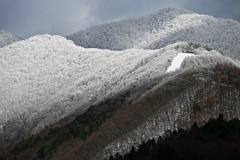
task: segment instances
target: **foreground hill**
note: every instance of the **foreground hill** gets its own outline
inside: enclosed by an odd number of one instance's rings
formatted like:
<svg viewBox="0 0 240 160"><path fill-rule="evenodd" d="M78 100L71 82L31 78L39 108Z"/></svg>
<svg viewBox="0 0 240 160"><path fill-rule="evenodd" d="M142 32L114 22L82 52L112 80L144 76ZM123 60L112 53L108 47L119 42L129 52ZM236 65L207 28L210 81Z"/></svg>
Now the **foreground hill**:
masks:
<svg viewBox="0 0 240 160"><path fill-rule="evenodd" d="M4 30L0 30L0 48L10 44L21 40L22 39L16 36L11 33Z"/></svg>
<svg viewBox="0 0 240 160"><path fill-rule="evenodd" d="M201 43L199 44L207 45L225 54L234 59L240 59L239 55L240 49L240 23L233 20L221 19L217 19L211 16L197 14L186 10L173 8L166 8L154 14L136 18L119 21L101 25L93 26L85 30L80 31L68 36L67 39L73 40L75 44L88 48L96 48L116 50L123 50L131 48L154 49L158 49L179 41L186 42Z"/></svg>
<svg viewBox="0 0 240 160"><path fill-rule="evenodd" d="M76 45L71 41L59 36L42 35L33 37L7 46L0 49L0 71L1 75L0 80L0 98L4 100L0 102L0 131L1 147L4 148L30 134L36 133L45 127L55 123L71 114L85 111L89 106L102 100L114 96L130 91L131 95L140 91L149 89L161 81L165 74L173 59L179 52L183 52L187 50L196 54L220 54L214 50L208 51L200 46L190 45L186 43L178 43L171 45L159 50L141 50L133 49L122 51L116 51L93 49L85 49ZM172 73L166 74L171 75Z"/></svg>
<svg viewBox="0 0 240 160"><path fill-rule="evenodd" d="M56 160L65 159L81 159L88 160L106 158L117 153L123 155L131 150L132 146L136 147L143 142L151 138L156 139L164 134L166 130L173 130L180 128L189 129L195 121L199 126L204 124L211 118L217 118L220 113L224 114L226 120L240 117L239 111L240 99L240 80L239 82L240 69L231 62L224 58L214 55L204 56L198 55L201 57L188 57L185 61L191 62L195 69L180 70L174 75L164 78L152 89L148 91L143 95L139 97L137 101L125 105L130 94L126 95L124 99L120 99L120 105L127 106L121 109L110 118L105 121L93 132L86 137L76 138L70 135L66 128L61 131L59 127L49 129L47 133L39 135L43 138L36 146L35 142L38 138L37 135L29 138L18 145L19 149L11 153L12 156L17 155L19 159L32 159L38 157L51 158ZM100 109L107 106L111 107L112 105L108 100L103 103L97 104L88 109L89 114L88 117L95 116L90 113L94 113L94 109ZM77 117L73 124L82 124L82 120L87 121L81 117ZM203 63L208 68L197 67L199 62ZM60 146L56 147L57 142L61 142ZM55 134L58 138L51 138ZM27 150L23 149L28 146ZM65 139L62 144L62 139ZM224 59L225 63L222 63Z"/></svg>
<svg viewBox="0 0 240 160"><path fill-rule="evenodd" d="M240 99L239 98L240 93L238 76L240 72L239 68L231 67L223 65L218 65L210 71L205 69L189 70L167 79L154 88L152 91L140 99L124 110L118 113L110 120L103 124L99 131L92 135L80 146L73 142L74 149L65 150L58 155L55 159L64 159L68 158L73 159L79 159L80 157L84 159L101 159L118 153L123 155L131 150L132 146L138 146L142 141L146 141L151 138L157 139L159 136L164 134L166 130L173 130L179 128L189 128L195 121L200 126L205 123L211 118L216 118L221 113L226 114L225 119L238 118L240 117L239 110ZM236 76L230 75L234 72Z"/></svg>
<svg viewBox="0 0 240 160"><path fill-rule="evenodd" d="M101 159L117 152L123 154L130 150L133 145L137 145L151 137L157 137L169 129L173 130L179 127L184 128L188 128L195 122L202 126L209 118L218 116L221 112L225 114L227 120L234 117L239 117L238 107L240 104L239 79L240 71L235 62L229 58L225 57L213 50L209 52L200 47L194 49L184 43L179 43L163 49L168 53L162 52L168 55L174 52L174 48L178 48L182 51L186 49L198 55L197 56L185 58L181 66L183 70L167 74L159 75L152 79L144 78L144 73L132 71L136 74L142 74L137 81L135 81L134 86L128 86L125 91L125 97L120 96L116 105L125 107L120 110L104 123L93 132L84 138L70 138L62 143L62 134L68 137L74 137L74 132L70 132L62 127L63 132L59 132L59 128L51 128L45 136L41 135L42 139L38 145L25 149L24 143L19 145L23 152L16 151L11 154L16 154L20 159L31 159L35 157L52 156L56 159ZM9 130L30 133L32 128L30 123L22 115L21 119L16 119L19 121L24 121L24 127L28 128L28 132L17 126L7 124L4 128L4 132L13 135ZM90 113L105 107L112 106L111 100L114 100L114 96L108 95L108 99L104 100L100 103L95 103L94 107L89 108ZM49 113L45 111L47 109L38 107L35 115L40 115L42 119L52 122L55 114L55 111ZM62 100L57 109L67 113L63 104L69 104L69 108L76 106L67 100ZM31 122L44 125L44 121L39 118L31 117ZM74 123L78 125L82 121L88 121L88 117L96 117L90 114L86 119L78 118ZM113 90L121 84L115 84L110 87L118 98L119 92ZM25 142L30 141L31 145L39 138L36 135ZM53 133L60 136L60 142L51 138ZM75 98L75 102L79 104L84 103L83 99ZM139 94L137 100L131 97L135 93ZM147 65L145 69L155 65L149 60L150 65ZM61 143L61 146L56 148L57 143ZM91 125L87 123L87 127L91 129ZM142 70L146 65L141 65ZM205 54L197 54L200 51ZM77 105L80 108L85 105ZM157 63L161 59L156 59ZM122 87L121 91L124 91L124 87ZM61 122L57 125L61 127ZM93 92L97 92L96 88ZM61 99L60 95L57 99ZM70 93L64 92L68 95Z"/></svg>

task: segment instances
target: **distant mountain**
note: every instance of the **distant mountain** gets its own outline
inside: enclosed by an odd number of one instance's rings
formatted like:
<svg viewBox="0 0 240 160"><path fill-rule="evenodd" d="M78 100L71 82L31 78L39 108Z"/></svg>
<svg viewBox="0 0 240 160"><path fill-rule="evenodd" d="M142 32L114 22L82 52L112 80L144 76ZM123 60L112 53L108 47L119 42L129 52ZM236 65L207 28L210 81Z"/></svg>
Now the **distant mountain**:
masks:
<svg viewBox="0 0 240 160"><path fill-rule="evenodd" d="M0 30L0 48L10 44L21 40L22 39L18 37L9 32L4 30Z"/></svg>
<svg viewBox="0 0 240 160"><path fill-rule="evenodd" d="M227 55L234 59L240 59L240 23L233 20L221 19L217 19L211 16L198 14L182 9L172 8L168 8L159 11L157 13L146 16L113 22L106 24L93 26L85 30L80 31L68 36L67 39L73 40L75 44L88 48L96 48L116 50L123 50L131 48L154 49L158 49L179 41L186 42L200 43L200 44L208 46L222 52L225 55Z"/></svg>

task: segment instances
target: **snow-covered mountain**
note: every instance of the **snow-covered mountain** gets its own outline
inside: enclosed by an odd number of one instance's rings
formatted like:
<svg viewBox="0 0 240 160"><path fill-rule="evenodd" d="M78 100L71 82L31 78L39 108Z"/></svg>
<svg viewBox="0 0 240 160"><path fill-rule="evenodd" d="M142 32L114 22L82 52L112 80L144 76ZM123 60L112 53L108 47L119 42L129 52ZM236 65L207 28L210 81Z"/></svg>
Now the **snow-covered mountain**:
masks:
<svg viewBox="0 0 240 160"><path fill-rule="evenodd" d="M186 42L200 43L200 44L208 46L222 52L225 55L227 55L234 59L240 59L240 23L233 20L221 19L217 19L211 16L197 14L183 9L167 8L160 11L154 14L137 18L129 19L111 23L93 26L85 30L80 31L66 37L73 40L75 44L88 48L96 48L116 50L122 50L131 48L154 49L158 49L179 41Z"/></svg>
<svg viewBox="0 0 240 160"><path fill-rule="evenodd" d="M9 32L4 30L0 30L0 48L10 44L21 40L22 39L18 37Z"/></svg>
<svg viewBox="0 0 240 160"><path fill-rule="evenodd" d="M105 98L110 97L124 91L148 84L158 83L154 80L159 78L165 74L173 59L178 53L188 51L198 54L215 54L222 56L214 50L208 51L200 46L190 45L187 43L177 43L158 50L131 49L122 51L115 51L96 49L87 49L77 46L71 41L59 36L42 35L32 37L28 39L11 44L0 49L0 101L0 133L0 137L3 143L0 146L4 147L17 137L23 137L31 133L37 133L46 126L52 124L76 111L83 111L92 104Z"/></svg>
<svg viewBox="0 0 240 160"><path fill-rule="evenodd" d="M83 31L78 32L65 38L60 36L38 35L25 40L16 39L5 31L0 31L0 44L8 44L0 49L0 150L5 148L32 134L37 133L47 126L52 125L70 115L80 113L86 110L89 106L129 91L134 94L140 97L154 90L157 85L161 85L174 80L173 87L179 91L183 91L177 87L178 82L173 79L183 73L187 76L190 69L197 76L199 67L204 72L204 76L198 78L205 83L204 77L210 71L212 76L216 73L210 70L219 63L228 64L239 67L239 63L231 59L231 58L240 60L240 23L232 20L217 19L211 16L196 14L186 10L180 9L168 8L151 15L91 27ZM184 81L185 76L180 76L182 84ZM8 35L7 38L1 38L1 35ZM193 94L187 94L187 98L193 96ZM186 102L182 102L177 104L180 105ZM103 155L109 154L104 151ZM176 61L179 62L176 68ZM189 84L186 81L185 87ZM192 81L189 77L188 82Z"/></svg>

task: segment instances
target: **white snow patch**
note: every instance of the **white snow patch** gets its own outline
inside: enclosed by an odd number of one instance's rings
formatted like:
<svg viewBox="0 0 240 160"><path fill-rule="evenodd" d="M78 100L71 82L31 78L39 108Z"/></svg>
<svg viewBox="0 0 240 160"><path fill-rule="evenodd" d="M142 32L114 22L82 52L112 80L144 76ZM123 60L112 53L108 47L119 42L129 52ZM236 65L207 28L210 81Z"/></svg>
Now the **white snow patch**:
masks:
<svg viewBox="0 0 240 160"><path fill-rule="evenodd" d="M181 64L184 59L189 56L197 56L191 53L180 53L175 57L174 58L171 64L171 65L167 70L166 72L176 71L176 70L180 69Z"/></svg>

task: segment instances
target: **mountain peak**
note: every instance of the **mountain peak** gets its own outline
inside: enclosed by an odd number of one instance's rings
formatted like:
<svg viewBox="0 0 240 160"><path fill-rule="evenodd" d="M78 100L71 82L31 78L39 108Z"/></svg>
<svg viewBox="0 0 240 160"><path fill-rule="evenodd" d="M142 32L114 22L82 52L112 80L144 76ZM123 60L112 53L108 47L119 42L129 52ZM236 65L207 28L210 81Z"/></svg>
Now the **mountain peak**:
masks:
<svg viewBox="0 0 240 160"><path fill-rule="evenodd" d="M21 40L22 39L18 37L13 34L12 33L5 30L0 30L0 48L10 44Z"/></svg>

